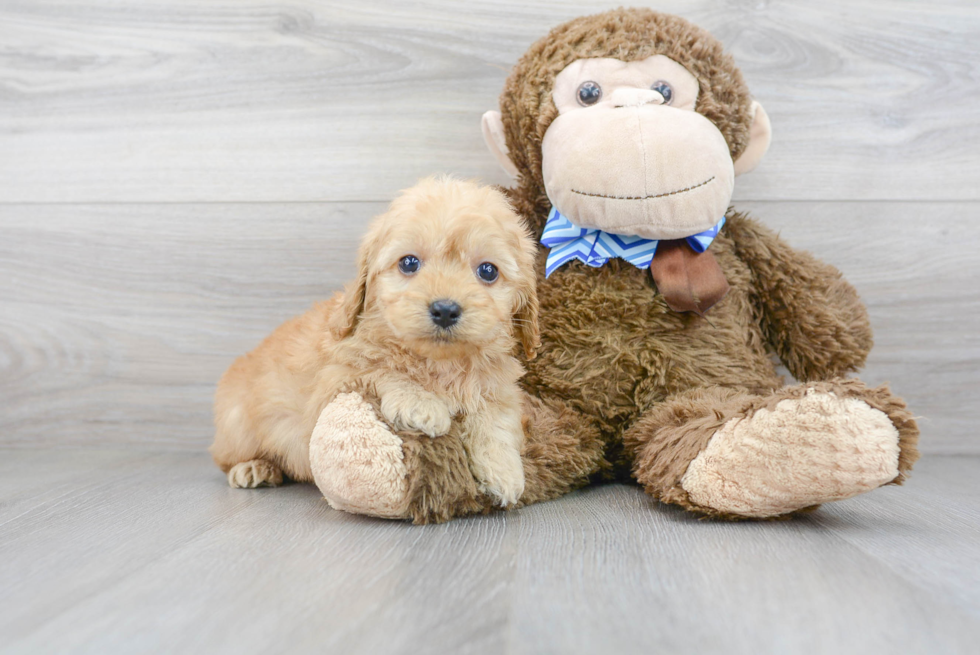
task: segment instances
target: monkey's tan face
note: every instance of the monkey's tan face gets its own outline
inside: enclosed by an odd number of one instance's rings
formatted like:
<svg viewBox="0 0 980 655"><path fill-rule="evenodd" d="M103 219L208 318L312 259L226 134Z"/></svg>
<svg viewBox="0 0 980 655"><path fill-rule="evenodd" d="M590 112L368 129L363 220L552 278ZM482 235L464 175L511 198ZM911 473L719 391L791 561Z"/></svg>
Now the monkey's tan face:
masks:
<svg viewBox="0 0 980 655"><path fill-rule="evenodd" d="M734 167L726 140L712 122L694 111L699 91L698 80L682 66L661 54L630 64L611 58L583 59L573 62L556 77L553 98L559 114L546 131L542 144L542 169L546 192L553 205L578 226L655 239L678 239L706 230L720 221L730 201L734 184Z"/></svg>

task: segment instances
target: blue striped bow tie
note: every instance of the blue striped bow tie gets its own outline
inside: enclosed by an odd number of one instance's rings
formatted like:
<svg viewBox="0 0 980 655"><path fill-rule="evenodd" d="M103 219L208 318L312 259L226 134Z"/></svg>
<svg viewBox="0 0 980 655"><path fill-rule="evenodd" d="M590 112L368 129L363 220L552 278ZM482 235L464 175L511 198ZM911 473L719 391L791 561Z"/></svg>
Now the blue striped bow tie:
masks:
<svg viewBox="0 0 980 655"><path fill-rule="evenodd" d="M577 227L553 207L546 222L540 242L550 249L546 263L546 278L558 268L573 259L578 259L591 267L602 267L610 258L619 257L641 269L648 269L656 252L659 241L640 237L615 234L596 229L589 229ZM708 248L724 224L726 219L722 217L718 223L709 229L685 238L686 242L695 252L702 253Z"/></svg>

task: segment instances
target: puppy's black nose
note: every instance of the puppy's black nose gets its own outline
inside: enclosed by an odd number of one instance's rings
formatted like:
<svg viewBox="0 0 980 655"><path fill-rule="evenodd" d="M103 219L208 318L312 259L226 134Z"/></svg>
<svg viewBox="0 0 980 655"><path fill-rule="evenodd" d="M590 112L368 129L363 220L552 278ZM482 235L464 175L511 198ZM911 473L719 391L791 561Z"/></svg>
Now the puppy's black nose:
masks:
<svg viewBox="0 0 980 655"><path fill-rule="evenodd" d="M451 300L437 300L430 304L430 315L433 322L437 325L443 328L449 328L457 322L462 312L462 309L459 304Z"/></svg>

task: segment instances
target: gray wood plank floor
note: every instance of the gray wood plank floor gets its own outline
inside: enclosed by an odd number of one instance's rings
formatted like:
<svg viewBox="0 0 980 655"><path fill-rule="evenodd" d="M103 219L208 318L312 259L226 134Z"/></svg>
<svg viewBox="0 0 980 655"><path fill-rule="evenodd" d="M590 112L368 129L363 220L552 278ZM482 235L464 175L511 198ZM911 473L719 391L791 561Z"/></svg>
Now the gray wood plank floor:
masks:
<svg viewBox="0 0 980 655"><path fill-rule="evenodd" d="M7 451L0 458L0 644L6 652L409 653L975 653L980 634L980 488L975 457L929 457L909 484L828 506L802 520L737 524L696 520L678 510L658 505L634 486L601 486L523 510L423 527L350 515L330 509L311 485L294 485L272 490L232 490L204 454L119 451Z"/></svg>

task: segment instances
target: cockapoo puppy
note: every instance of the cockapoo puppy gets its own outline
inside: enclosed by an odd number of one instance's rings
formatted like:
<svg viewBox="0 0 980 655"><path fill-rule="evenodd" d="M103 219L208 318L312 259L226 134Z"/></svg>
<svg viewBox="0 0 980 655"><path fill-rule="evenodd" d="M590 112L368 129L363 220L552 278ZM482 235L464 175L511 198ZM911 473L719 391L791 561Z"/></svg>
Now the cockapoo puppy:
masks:
<svg viewBox="0 0 980 655"><path fill-rule="evenodd" d="M523 491L521 396L517 382L524 372L514 355L519 341L529 359L539 344L534 266L535 244L502 194L491 188L449 178L429 178L401 194L384 214L374 220L358 252L358 277L346 290L282 325L251 352L235 361L219 382L215 403L216 436L210 451L234 488L281 484L284 475L299 481L312 481L309 456L310 437L322 409L340 393L355 391L374 404L394 430L419 431L436 438L453 430L464 442L474 478L503 505L516 504Z"/></svg>

